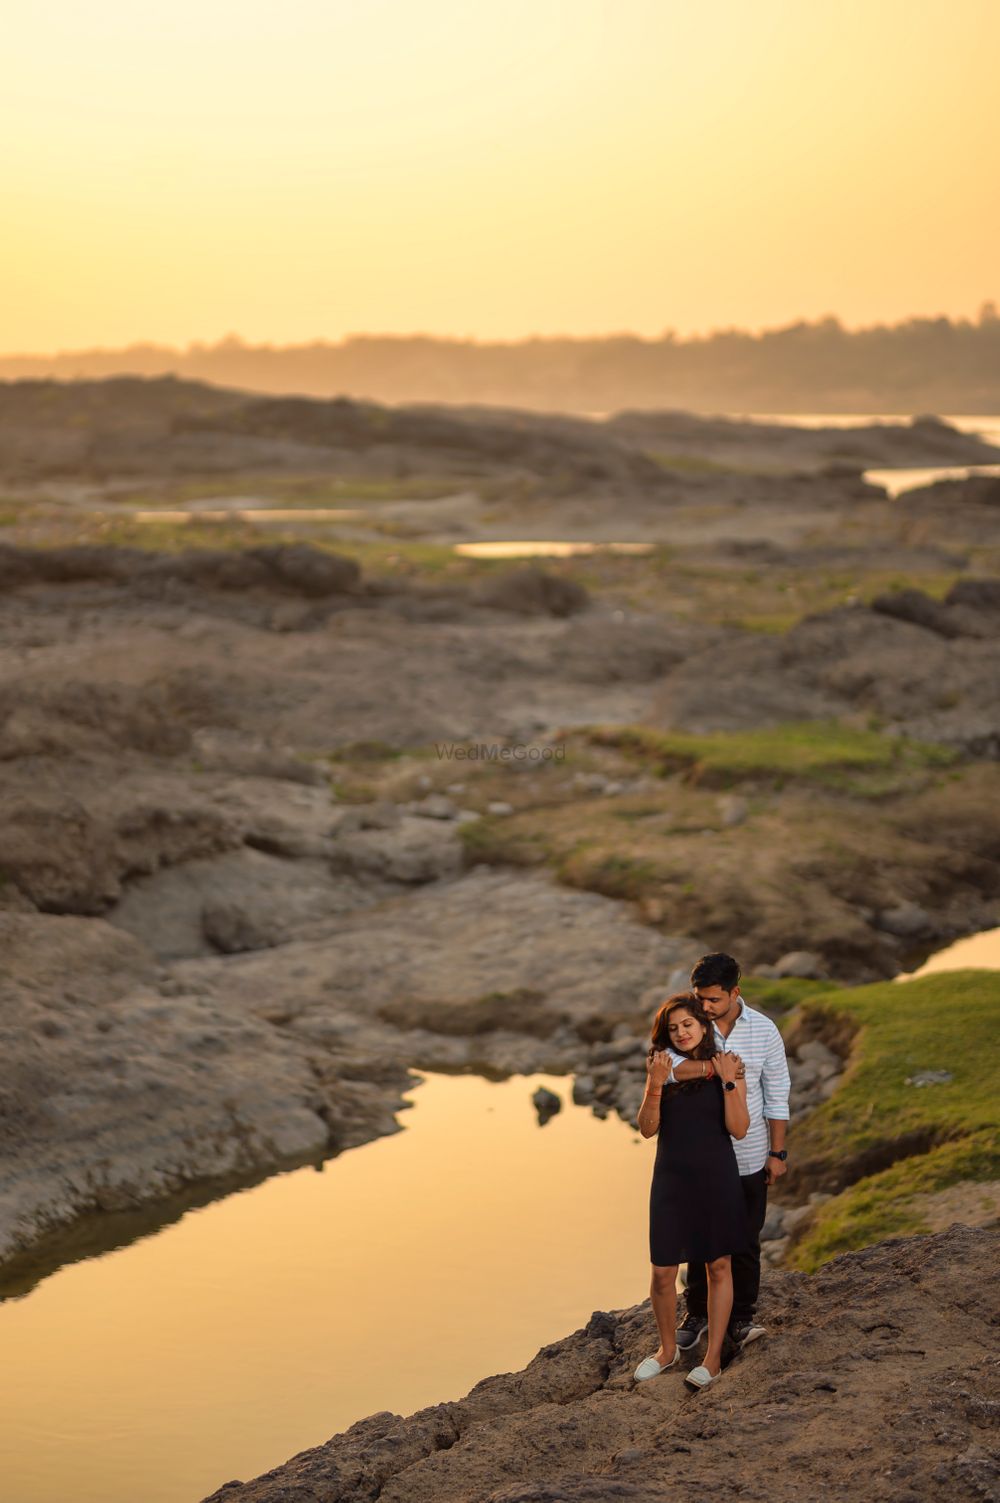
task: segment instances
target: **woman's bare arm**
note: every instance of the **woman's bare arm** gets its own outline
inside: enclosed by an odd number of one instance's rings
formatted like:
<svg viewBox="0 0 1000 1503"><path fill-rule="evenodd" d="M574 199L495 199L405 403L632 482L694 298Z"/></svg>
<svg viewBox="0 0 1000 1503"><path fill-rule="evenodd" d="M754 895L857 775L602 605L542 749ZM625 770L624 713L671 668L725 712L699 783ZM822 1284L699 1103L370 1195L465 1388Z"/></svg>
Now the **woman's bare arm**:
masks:
<svg viewBox="0 0 1000 1503"><path fill-rule="evenodd" d="M645 1138L653 1137L658 1131L660 1119L660 1101L664 1085L669 1075L670 1061L666 1051L657 1051L650 1049L647 1059L647 1077L645 1093L637 1115L637 1124L641 1135Z"/></svg>

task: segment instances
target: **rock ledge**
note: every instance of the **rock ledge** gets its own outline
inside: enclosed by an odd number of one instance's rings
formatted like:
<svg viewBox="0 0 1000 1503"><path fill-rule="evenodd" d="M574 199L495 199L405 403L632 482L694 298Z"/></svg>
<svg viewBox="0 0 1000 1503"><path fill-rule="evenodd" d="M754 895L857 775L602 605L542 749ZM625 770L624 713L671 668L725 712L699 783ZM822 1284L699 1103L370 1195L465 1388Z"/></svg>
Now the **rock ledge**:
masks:
<svg viewBox="0 0 1000 1503"><path fill-rule="evenodd" d="M813 1275L788 1272L766 1274L760 1311L770 1334L738 1358L711 1393L692 1394L675 1372L636 1386L631 1373L656 1344L649 1301L624 1310L594 1313L585 1327L542 1349L523 1371L482 1379L462 1401L437 1404L406 1417L380 1412L250 1482L228 1481L206 1503L516 1503L604 1503L608 1500L665 1501L710 1485L714 1497L786 1503L815 1499L978 1500L997 1498L1000 1481L996 1435L1000 1388L995 1339L999 1305L994 1274L1000 1249L1000 1232L956 1224L938 1235L890 1240L836 1259Z"/></svg>

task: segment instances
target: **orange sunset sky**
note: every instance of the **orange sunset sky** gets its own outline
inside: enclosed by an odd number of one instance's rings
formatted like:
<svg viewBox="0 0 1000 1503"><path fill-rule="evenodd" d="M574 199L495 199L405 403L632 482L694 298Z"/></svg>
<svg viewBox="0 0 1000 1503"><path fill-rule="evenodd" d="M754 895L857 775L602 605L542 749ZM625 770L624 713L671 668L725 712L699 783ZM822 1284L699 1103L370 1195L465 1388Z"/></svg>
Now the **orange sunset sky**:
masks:
<svg viewBox="0 0 1000 1503"><path fill-rule="evenodd" d="M181 345L234 332L251 341L292 342L382 331L513 339L533 334L690 333L731 325L756 329L833 312L851 326L927 313L974 317L982 300L1000 297L1000 89L1000 4L991 0L466 0L95 0L39 0L7 14L0 112L5 144L5 224L0 253L4 305L0 352L39 352L152 340Z"/></svg>

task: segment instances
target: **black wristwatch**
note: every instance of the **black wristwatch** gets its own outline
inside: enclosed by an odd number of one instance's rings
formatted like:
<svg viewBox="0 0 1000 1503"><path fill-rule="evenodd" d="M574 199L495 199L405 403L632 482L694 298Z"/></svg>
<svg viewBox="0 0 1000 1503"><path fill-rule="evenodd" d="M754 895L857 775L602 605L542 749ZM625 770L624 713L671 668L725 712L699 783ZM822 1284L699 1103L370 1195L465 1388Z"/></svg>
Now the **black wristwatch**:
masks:
<svg viewBox="0 0 1000 1503"><path fill-rule="evenodd" d="M776 1158L784 1162L787 1160L787 1150L782 1150L778 1151L774 1150L770 1150L768 1155Z"/></svg>
<svg viewBox="0 0 1000 1503"><path fill-rule="evenodd" d="M736 1089L735 1082L731 1081L725 1081L724 1084L724 1089L728 1091L732 1091Z"/></svg>

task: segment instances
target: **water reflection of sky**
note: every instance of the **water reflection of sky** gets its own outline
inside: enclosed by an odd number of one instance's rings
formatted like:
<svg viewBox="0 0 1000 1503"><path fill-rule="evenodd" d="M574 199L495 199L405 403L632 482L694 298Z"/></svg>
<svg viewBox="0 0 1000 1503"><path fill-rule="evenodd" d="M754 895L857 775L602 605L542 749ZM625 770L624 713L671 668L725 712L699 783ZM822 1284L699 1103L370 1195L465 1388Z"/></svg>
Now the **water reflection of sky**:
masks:
<svg viewBox="0 0 1000 1503"><path fill-rule="evenodd" d="M871 484L883 487L893 499L910 490L930 485L943 480L961 480L977 476L1000 476L1000 464L983 465L923 467L880 469L871 469L863 472L863 478Z"/></svg>
<svg viewBox="0 0 1000 1503"><path fill-rule="evenodd" d="M905 981L921 976L966 968L1000 970L1000 928L994 928L962 939L933 955L921 966L913 972L898 976L896 980Z"/></svg>
<svg viewBox="0 0 1000 1503"><path fill-rule="evenodd" d="M415 1107L400 1114L405 1131L344 1154L317 1170L303 1168L187 1214L180 1221L123 1249L63 1268L25 1297L0 1306L3 1497L26 1503L191 1503L232 1478L248 1479L379 1409L407 1413L433 1402L461 1397L482 1376L523 1367L541 1346L583 1325L594 1309L630 1306L648 1292L647 1199L654 1147L615 1116L603 1121L567 1102L569 1080L527 1076L493 1084L473 1076L431 1076L411 1094ZM567 1100L562 1112L540 1129L529 1096L542 1083Z"/></svg>
<svg viewBox="0 0 1000 1503"><path fill-rule="evenodd" d="M652 553L656 545L650 542L602 542L542 540L513 540L509 541L484 541L453 544L453 551L458 555L483 559L533 557L565 557L590 554L596 552L642 555Z"/></svg>

